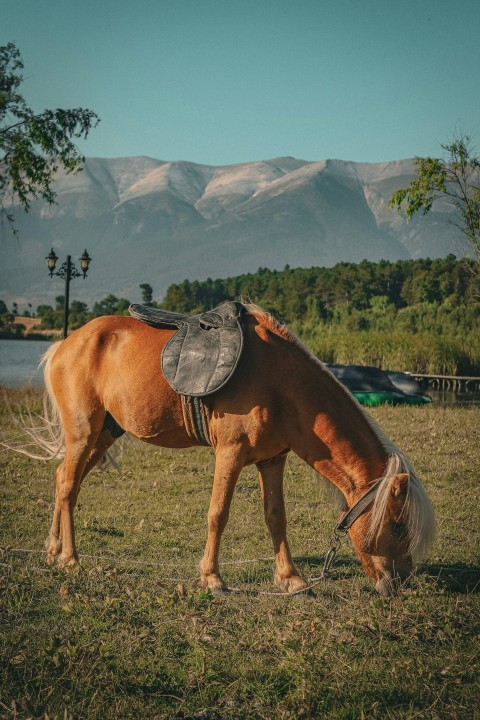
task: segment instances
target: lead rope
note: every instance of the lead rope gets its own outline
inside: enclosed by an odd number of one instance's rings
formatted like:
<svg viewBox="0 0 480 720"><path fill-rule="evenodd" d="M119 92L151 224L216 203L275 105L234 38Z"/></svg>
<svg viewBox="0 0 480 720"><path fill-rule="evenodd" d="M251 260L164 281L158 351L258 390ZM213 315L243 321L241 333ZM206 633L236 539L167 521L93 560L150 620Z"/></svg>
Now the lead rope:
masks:
<svg viewBox="0 0 480 720"><path fill-rule="evenodd" d="M323 579L327 577L336 555L340 547L344 537L346 537L348 530L346 529L338 532L336 527L330 537L329 544L329 548L325 556L321 577Z"/></svg>

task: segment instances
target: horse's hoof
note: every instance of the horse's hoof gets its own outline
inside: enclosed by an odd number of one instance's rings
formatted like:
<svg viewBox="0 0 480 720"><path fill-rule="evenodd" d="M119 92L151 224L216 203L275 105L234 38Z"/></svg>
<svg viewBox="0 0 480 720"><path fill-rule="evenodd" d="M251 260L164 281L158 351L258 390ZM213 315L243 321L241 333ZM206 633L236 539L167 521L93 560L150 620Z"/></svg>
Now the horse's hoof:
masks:
<svg viewBox="0 0 480 720"><path fill-rule="evenodd" d="M200 586L205 589L209 589L213 595L219 595L229 591L228 587L221 577L220 575L212 575L200 577Z"/></svg>
<svg viewBox="0 0 480 720"><path fill-rule="evenodd" d="M307 590L307 583L299 575L286 578L280 578L277 574L275 577L275 583L278 588L283 592L290 594L303 592Z"/></svg>
<svg viewBox="0 0 480 720"><path fill-rule="evenodd" d="M222 596L231 593L231 591L229 587L224 583L221 587L218 587L210 588L210 593L211 591L212 596Z"/></svg>
<svg viewBox="0 0 480 720"><path fill-rule="evenodd" d="M45 542L45 548L47 552L47 563L51 565L55 562L56 558L60 555L62 548L62 541L58 538L52 538L49 536Z"/></svg>
<svg viewBox="0 0 480 720"><path fill-rule="evenodd" d="M60 556L58 559L58 566L61 568L72 568L76 567L79 563L78 564L78 559L76 556L72 555L71 556L65 557Z"/></svg>

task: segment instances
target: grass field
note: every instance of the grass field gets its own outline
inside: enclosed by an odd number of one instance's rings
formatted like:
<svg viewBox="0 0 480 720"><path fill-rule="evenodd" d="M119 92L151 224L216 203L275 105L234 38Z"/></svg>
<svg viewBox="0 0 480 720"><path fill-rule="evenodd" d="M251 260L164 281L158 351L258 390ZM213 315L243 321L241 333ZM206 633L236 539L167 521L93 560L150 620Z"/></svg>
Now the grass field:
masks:
<svg viewBox="0 0 480 720"><path fill-rule="evenodd" d="M361 570L348 541L344 543L330 577L316 585L312 596L287 597L277 593L272 583L273 561L269 536L264 525L255 470L246 468L238 483L221 553L223 575L235 592L214 598L196 586L196 567L203 549L214 456L208 449L173 451L129 444L122 453L123 473L93 471L81 492L76 521L81 567L68 571L46 566L42 550L51 518L55 462L47 464L4 452L0 453L0 645L1 649L0 718L118 718L273 718L479 718L480 540L479 505L480 409L430 407L380 408L372 413L399 447L410 455L436 507L439 533L431 554L420 564L410 586L393 599L381 599ZM318 578L336 513L311 470L293 456L287 463L286 488L290 543L299 568L308 579ZM40 409L38 390L6 392L0 407L1 433L11 433L5 397L12 403L32 402Z"/></svg>

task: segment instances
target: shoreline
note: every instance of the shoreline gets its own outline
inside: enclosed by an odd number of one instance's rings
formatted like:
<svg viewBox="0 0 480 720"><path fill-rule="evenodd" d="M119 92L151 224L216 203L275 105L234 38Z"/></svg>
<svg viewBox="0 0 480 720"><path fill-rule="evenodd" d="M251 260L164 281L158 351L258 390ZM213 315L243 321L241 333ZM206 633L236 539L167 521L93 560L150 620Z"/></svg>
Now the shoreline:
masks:
<svg viewBox="0 0 480 720"><path fill-rule="evenodd" d="M25 335L9 335L0 333L0 340L29 341L54 341L60 339L60 335L50 335L52 334L45 335L38 333L29 333Z"/></svg>

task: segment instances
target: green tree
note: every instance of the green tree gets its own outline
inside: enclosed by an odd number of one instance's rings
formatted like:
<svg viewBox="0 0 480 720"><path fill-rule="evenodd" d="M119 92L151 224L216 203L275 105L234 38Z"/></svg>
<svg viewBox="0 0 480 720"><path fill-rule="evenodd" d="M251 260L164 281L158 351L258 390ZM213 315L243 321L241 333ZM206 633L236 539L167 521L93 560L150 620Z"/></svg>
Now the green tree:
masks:
<svg viewBox="0 0 480 720"><path fill-rule="evenodd" d="M153 289L151 285L147 283L144 283L139 285L139 286L142 291L142 300L145 305L151 305L153 296Z"/></svg>
<svg viewBox="0 0 480 720"><path fill-rule="evenodd" d="M86 323L91 317L88 308L87 304L81 301L74 300L70 303L69 322L69 327L73 329L77 329Z"/></svg>
<svg viewBox="0 0 480 720"><path fill-rule="evenodd" d="M470 136L464 134L441 146L445 154L443 158L415 157L416 176L406 188L400 189L393 193L389 201L390 207L404 211L408 220L421 209L424 215L430 211L435 200L439 198L446 198L456 213L449 221L461 230L476 259L480 262L480 160L474 153Z"/></svg>
<svg viewBox="0 0 480 720"><path fill-rule="evenodd" d="M109 315L123 315L128 313L128 308L130 304L130 300L123 298L117 298L114 294L110 294L100 301L94 304L92 313L94 317Z"/></svg>
<svg viewBox="0 0 480 720"><path fill-rule="evenodd" d="M24 67L19 50L12 42L0 47L0 215L6 218L15 232L13 214L5 208L9 196L11 204L18 202L23 210L28 212L31 200L40 198L51 204L55 201L56 194L52 187L56 171L61 165L69 174L81 171L84 160L75 144L74 139L86 138L90 130L98 124L99 118L93 111L84 108L47 110L37 113L28 106L19 89L24 79L21 73Z"/></svg>
<svg viewBox="0 0 480 720"><path fill-rule="evenodd" d="M11 327L13 327L15 317L14 313L10 312L7 311L7 312L1 314L1 322L2 326Z"/></svg>
<svg viewBox="0 0 480 720"><path fill-rule="evenodd" d="M61 306L59 306L58 301L56 307L55 309L49 305L42 305L38 306L36 311L37 317L41 319L41 323L40 327L43 329L61 329L63 326L63 302ZM57 302L59 298L56 299Z"/></svg>

